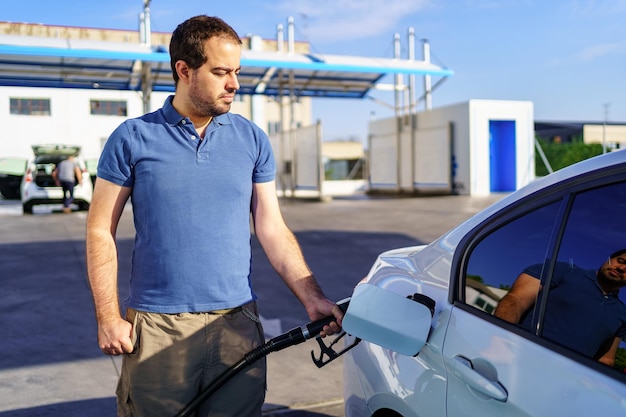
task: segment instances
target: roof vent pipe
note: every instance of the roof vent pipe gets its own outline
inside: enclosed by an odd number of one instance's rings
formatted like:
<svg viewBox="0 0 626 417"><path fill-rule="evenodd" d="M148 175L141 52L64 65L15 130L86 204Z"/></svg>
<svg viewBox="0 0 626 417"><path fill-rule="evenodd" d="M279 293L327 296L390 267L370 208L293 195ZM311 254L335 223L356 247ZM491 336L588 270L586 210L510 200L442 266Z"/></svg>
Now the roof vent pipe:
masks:
<svg viewBox="0 0 626 417"><path fill-rule="evenodd" d="M401 101L403 77L399 72L394 75L394 84L396 135L396 187L399 192L402 188L402 180L403 176L402 171L402 153L403 149L402 144L402 132L404 127L403 118L403 111L401 107ZM401 59L401 51L400 36L397 32L394 36L394 58L398 60Z"/></svg>
<svg viewBox="0 0 626 417"><path fill-rule="evenodd" d="M293 53L295 52L294 29L294 19L291 15L288 19L288 52L292 54Z"/></svg>
<svg viewBox="0 0 626 417"><path fill-rule="evenodd" d="M282 24L278 24L277 27L277 52L283 52L284 50L284 29Z"/></svg>
<svg viewBox="0 0 626 417"><path fill-rule="evenodd" d="M424 75L424 88L425 106L426 110L432 110L432 96L431 75ZM423 39L423 59L426 64L431 64L430 53L430 47L429 43L427 39Z"/></svg>
<svg viewBox="0 0 626 417"><path fill-rule="evenodd" d="M416 111L416 93L415 95L416 87L416 78L414 74L409 74L409 113L413 115ZM408 32L408 61L415 61L415 32L413 27L409 27Z"/></svg>
<svg viewBox="0 0 626 417"><path fill-rule="evenodd" d="M140 15L140 43L147 46L151 46L151 27L150 4L151 0L144 0L144 6L143 11Z"/></svg>
<svg viewBox="0 0 626 417"><path fill-rule="evenodd" d="M146 35L145 30L145 15L143 12L139 14L139 28L140 44L145 44L146 41L145 36Z"/></svg>
<svg viewBox="0 0 626 417"><path fill-rule="evenodd" d="M149 113L151 110L151 95L153 87L153 78L151 68L151 63L147 61L141 61L141 84L143 108L143 113ZM151 43L150 4L151 0L144 0L144 6L143 13L140 14L140 38L143 45L150 47Z"/></svg>
<svg viewBox="0 0 626 417"><path fill-rule="evenodd" d="M396 73L394 76L395 109L396 117L398 117L402 115L401 109L402 105L401 100L401 90L403 82L402 74ZM394 36L394 59L401 59L401 53L400 36L397 32Z"/></svg>

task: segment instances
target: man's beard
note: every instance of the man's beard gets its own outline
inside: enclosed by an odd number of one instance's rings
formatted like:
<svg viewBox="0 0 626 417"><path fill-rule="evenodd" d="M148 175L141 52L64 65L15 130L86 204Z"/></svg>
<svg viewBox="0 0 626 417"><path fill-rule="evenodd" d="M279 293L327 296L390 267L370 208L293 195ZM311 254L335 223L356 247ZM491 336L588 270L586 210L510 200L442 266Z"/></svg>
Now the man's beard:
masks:
<svg viewBox="0 0 626 417"><path fill-rule="evenodd" d="M193 106L193 109L197 116L204 117L215 117L228 112L230 109L230 104L224 103L220 104L215 101L210 101L203 97L199 92L201 91L198 85L197 81L194 76L191 82L189 93L189 98Z"/></svg>
<svg viewBox="0 0 626 417"><path fill-rule="evenodd" d="M597 272L596 275L597 280L605 290L614 291L618 290L622 287L626 285L626 282L607 273L605 269L601 267Z"/></svg>

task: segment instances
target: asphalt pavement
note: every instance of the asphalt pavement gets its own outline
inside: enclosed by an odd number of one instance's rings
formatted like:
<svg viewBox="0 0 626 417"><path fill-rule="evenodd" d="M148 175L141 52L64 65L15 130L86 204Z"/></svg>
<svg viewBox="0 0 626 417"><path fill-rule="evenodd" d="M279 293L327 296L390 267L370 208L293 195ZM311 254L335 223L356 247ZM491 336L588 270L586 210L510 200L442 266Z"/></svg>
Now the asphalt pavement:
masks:
<svg viewBox="0 0 626 417"><path fill-rule="evenodd" d="M97 346L95 316L86 277L84 240L86 212L62 213L60 206L36 207L34 215L22 215L20 201L0 200L0 280L2 291L0 301L0 417L106 417L115 415L115 389L122 359L103 355ZM405 198L356 196L324 202L304 200L281 199L281 205L285 219L296 235L310 265L328 298L338 300L349 297L355 284L366 274L379 253L398 247L428 243L483 208L500 199L502 194L483 197L457 196L438 196ZM311 352L319 354L317 341L310 341L268 355L268 388L263 416L308 417L343 416L342 358L319 369L312 363ZM253 282L267 337L270 338L308 322L305 311L272 269L257 242L253 237ZM131 209L127 206L118 230L120 269L120 298L125 298L134 229Z"/></svg>

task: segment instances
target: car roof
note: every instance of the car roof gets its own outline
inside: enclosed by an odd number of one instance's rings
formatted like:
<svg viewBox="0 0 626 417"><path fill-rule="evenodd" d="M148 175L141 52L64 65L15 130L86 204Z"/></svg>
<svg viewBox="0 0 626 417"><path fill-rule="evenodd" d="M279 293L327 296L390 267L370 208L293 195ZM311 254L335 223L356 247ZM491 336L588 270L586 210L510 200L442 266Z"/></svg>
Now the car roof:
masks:
<svg viewBox="0 0 626 417"><path fill-rule="evenodd" d="M570 180L582 175L590 174L596 171L622 167L626 165L626 150L619 150L596 156L561 169L538 179L513 193L506 198L499 200L505 204L510 200L515 201L539 191L556 186L565 181Z"/></svg>
<svg viewBox="0 0 626 417"><path fill-rule="evenodd" d="M446 241L445 246L455 247L470 230L488 219L492 215L506 207L537 193L549 192L565 184L569 183L577 177L592 175L597 171L600 175L609 171L618 170L626 168L626 150L619 150L587 159L559 170L540 178L509 194L482 210L461 224L447 232L440 238Z"/></svg>
<svg viewBox="0 0 626 417"><path fill-rule="evenodd" d="M81 147L76 145L54 144L49 144L45 145L32 145L33 153L34 151L35 156L75 156L79 154Z"/></svg>

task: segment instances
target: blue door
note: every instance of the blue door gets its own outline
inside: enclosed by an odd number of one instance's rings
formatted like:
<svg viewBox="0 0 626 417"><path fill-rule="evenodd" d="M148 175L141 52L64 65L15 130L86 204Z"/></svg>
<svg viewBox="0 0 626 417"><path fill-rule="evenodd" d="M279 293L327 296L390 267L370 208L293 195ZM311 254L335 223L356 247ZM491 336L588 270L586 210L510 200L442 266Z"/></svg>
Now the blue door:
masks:
<svg viewBox="0 0 626 417"><path fill-rule="evenodd" d="M490 143L490 192L509 192L516 190L516 151L515 120L510 121L489 121Z"/></svg>

